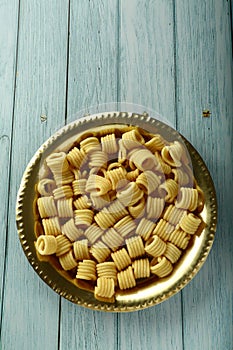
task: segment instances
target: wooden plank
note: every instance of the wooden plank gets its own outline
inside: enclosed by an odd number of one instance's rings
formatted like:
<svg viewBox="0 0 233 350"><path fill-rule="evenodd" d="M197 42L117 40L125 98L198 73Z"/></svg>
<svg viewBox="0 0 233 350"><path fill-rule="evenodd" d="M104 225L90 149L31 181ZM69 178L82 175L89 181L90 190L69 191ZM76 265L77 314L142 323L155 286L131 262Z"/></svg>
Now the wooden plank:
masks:
<svg viewBox="0 0 233 350"><path fill-rule="evenodd" d="M1 320L1 316L3 292L4 268L6 243L7 219L9 187L10 150L13 108L14 95L15 71L18 21L18 0L8 2L4 2L0 8L0 21L1 25L0 38L0 45L1 49L0 58L0 96L2 96L0 106L0 144L1 154L0 159L1 175L0 188L1 198L3 198L3 204L0 213L0 235L1 239L0 252L1 259L0 260L0 320ZM10 25L11 31L8 30ZM1 328L1 321L0 322L0 330Z"/></svg>
<svg viewBox="0 0 233 350"><path fill-rule="evenodd" d="M117 0L109 0L107 1L71 1L70 16L70 39L69 60L67 118L67 122L70 122L76 118L78 111L83 110L78 115L115 108L113 102L117 100ZM63 299L61 305L61 314L60 345L61 349L100 349L105 348L112 349L116 349L117 343L117 315L87 310L72 304ZM102 106L103 103L107 103L107 106Z"/></svg>
<svg viewBox="0 0 233 350"><path fill-rule="evenodd" d="M189 0L185 1L177 0L176 5L177 74L178 128L193 144L202 155L208 166L215 182L219 206L219 219L216 240L212 251L205 265L189 286L184 289L183 296L184 338L184 349L232 349L233 344L232 329L232 299L233 271L232 260L233 248L231 219L232 215L232 194L229 190L232 186L232 117L233 113L232 84L232 63L230 15L229 2L221 0L195 1ZM208 108L212 115L208 118L203 118L201 112Z"/></svg>
<svg viewBox="0 0 233 350"><path fill-rule="evenodd" d="M123 101L151 109L159 113L166 122L175 126L175 83L174 58L173 5L173 1L141 1L134 0L130 1L122 1L120 12L120 46L119 77L119 101Z"/></svg>
<svg viewBox="0 0 233 350"><path fill-rule="evenodd" d="M96 2L87 0L83 2L71 1L70 22L70 40L68 86L67 121L69 122L75 119L75 116L81 111L84 113L96 112L115 107L117 99L117 48L118 41L117 32L117 1L113 0Z"/></svg>
<svg viewBox="0 0 233 350"><path fill-rule="evenodd" d="M1 349L40 349L44 348L57 349L58 342L59 297L48 287L44 284L30 266L25 257L17 237L15 221L15 204L16 196L22 174L26 165L35 151L55 130L63 125L65 120L66 71L67 64L66 57L66 51L68 28L68 2L63 0L55 1L38 1L22 0L20 4L20 14L16 92L14 116L12 154L10 186L10 200L7 241L6 275L4 289L3 314L1 336ZM47 114L47 121L42 123L40 115Z"/></svg>
<svg viewBox="0 0 233 350"><path fill-rule="evenodd" d="M164 116L164 121L172 125L176 124L175 107L175 89L173 16L173 2L160 0L158 1L147 1L132 0L121 2L120 15L120 39L119 84L119 101L124 101L133 103L135 109L143 110L144 107L138 107L137 104L145 106L149 109L155 110ZM132 314L123 314L119 315L119 349L132 349L136 350L147 349L155 350L160 349L182 349L182 326L181 303L181 293L158 306Z"/></svg>

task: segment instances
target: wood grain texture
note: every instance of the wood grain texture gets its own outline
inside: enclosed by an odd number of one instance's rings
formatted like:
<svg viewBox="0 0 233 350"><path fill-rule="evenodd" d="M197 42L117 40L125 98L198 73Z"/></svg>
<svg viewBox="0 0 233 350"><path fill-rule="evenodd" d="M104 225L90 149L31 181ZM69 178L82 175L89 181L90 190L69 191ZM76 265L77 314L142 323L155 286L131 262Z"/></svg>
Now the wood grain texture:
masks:
<svg viewBox="0 0 233 350"><path fill-rule="evenodd" d="M132 102L137 110L137 104L143 105L148 109L155 110L164 116L164 121L174 126L176 122L175 105L174 37L173 26L173 1L150 1L144 2L137 0L121 1L120 16L120 43L119 82L119 101ZM164 303L150 309L131 314L123 314L119 315L119 344L118 348L126 350L132 349L137 350L145 349L149 350L166 349L171 350L175 349L179 350L182 349L182 325L181 302L181 294L178 294Z"/></svg>
<svg viewBox="0 0 233 350"><path fill-rule="evenodd" d="M70 6L70 27L69 50L68 90L67 107L67 122L73 121L76 117L77 112L82 111L80 115L91 112L94 106L94 112L103 110L117 100L117 7L117 0L107 1L71 1ZM87 310L62 299L61 308L60 335L60 349L117 349L117 315ZM104 102L107 106L101 106Z"/></svg>
<svg viewBox="0 0 233 350"><path fill-rule="evenodd" d="M18 1L3 2L0 6L0 21L1 25L0 38L0 45L1 49L0 58L0 96L5 97L1 99L0 108L0 148L1 152L0 159L1 174L0 189L1 197L3 200L3 205L1 206L0 217L0 235L1 239L0 252L0 278L0 311L2 306L4 275L4 261L6 247L7 227L9 188L10 151L11 147L12 118L13 114L14 91L15 79L16 57L18 22ZM0 312L0 330L1 328L1 310ZM11 27L11 31L8 30L9 26Z"/></svg>
<svg viewBox="0 0 233 350"><path fill-rule="evenodd" d="M82 110L84 114L93 111L97 112L106 109L102 104L113 105L117 100L117 82L118 34L118 23L117 0L92 1L75 1L71 0L70 7L70 40L69 61L68 86L67 121L69 122L75 119L75 114Z"/></svg>
<svg viewBox="0 0 233 350"><path fill-rule="evenodd" d="M174 51L173 12L173 1L151 0L147 1L130 0L121 2L120 15L120 31L119 78L119 101L123 101L137 105L142 105L157 112L162 115L164 120L175 127L175 80Z"/></svg>
<svg viewBox="0 0 233 350"><path fill-rule="evenodd" d="M232 165L232 124L233 106L232 83L232 61L229 2L208 0L204 2L190 0L185 2L176 0L177 86L178 130L188 138L201 154L210 169L215 183L219 205L219 219L216 240L211 253L204 267L192 282L184 289L183 298L184 348L196 350L203 349L225 350L233 348L232 327L232 299L233 273L232 258L233 252L232 229L232 190ZM203 118L201 112L208 108L212 115L208 118Z"/></svg>
<svg viewBox="0 0 233 350"><path fill-rule="evenodd" d="M59 127L64 124L65 114L66 60L68 1L38 1L21 0L20 5L20 11L16 91L12 145L12 156L10 185L10 200L7 245L7 251L4 292L1 338L1 349L7 350L22 349L39 349L46 348L57 349L58 341L59 297L48 287L43 283L29 265L20 246L15 225L15 208L16 196L22 174L26 165L35 151L45 139ZM47 114L47 122L42 123L40 118L41 114Z"/></svg>

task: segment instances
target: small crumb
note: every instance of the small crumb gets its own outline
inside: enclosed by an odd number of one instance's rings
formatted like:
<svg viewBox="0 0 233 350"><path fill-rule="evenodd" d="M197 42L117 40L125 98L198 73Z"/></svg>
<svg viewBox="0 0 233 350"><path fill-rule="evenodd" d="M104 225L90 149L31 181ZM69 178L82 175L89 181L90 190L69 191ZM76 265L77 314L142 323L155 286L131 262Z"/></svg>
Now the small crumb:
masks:
<svg viewBox="0 0 233 350"><path fill-rule="evenodd" d="M208 110L203 110L202 115L203 117L207 118L211 116L211 112Z"/></svg>
<svg viewBox="0 0 233 350"><path fill-rule="evenodd" d="M46 122L47 120L47 116L44 114L43 114L40 116L41 122Z"/></svg>

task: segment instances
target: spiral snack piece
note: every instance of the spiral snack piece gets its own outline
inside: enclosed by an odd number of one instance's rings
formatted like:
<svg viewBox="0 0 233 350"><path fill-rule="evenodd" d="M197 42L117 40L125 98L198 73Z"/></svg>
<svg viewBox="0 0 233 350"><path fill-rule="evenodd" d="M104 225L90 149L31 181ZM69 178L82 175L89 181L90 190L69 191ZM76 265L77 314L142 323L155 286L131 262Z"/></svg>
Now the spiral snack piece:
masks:
<svg viewBox="0 0 233 350"><path fill-rule="evenodd" d="M57 242L55 236L49 235L42 235L38 237L35 246L36 244L36 248L41 255L51 255L55 253L57 249Z"/></svg>
<svg viewBox="0 0 233 350"><path fill-rule="evenodd" d="M173 267L170 261L165 258L167 257L158 257L160 258L155 258L154 262L153 259L151 265L150 271L151 269L151 273L155 274L159 277L162 278L168 275L172 272L173 268Z"/></svg>

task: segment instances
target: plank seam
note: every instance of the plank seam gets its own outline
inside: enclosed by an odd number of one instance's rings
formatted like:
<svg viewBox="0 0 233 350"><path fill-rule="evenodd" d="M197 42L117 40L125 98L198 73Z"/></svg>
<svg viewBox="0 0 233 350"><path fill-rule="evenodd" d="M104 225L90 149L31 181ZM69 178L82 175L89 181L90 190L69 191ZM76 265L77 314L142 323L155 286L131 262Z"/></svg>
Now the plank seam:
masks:
<svg viewBox="0 0 233 350"><path fill-rule="evenodd" d="M70 47L70 16L71 0L68 0L68 14L67 25L68 29L67 44L67 58L66 75L66 87L65 104L65 124L67 124L67 120L68 102L68 94L69 76L69 69Z"/></svg>
<svg viewBox="0 0 233 350"><path fill-rule="evenodd" d="M120 63L121 51L120 53L121 47L121 0L118 0L117 7L117 47L117 66L116 64L117 70L116 74L117 82L117 104L118 106L120 101L121 95L121 86L120 82L121 80L120 67Z"/></svg>
<svg viewBox="0 0 233 350"><path fill-rule="evenodd" d="M173 41L174 59L174 84L175 92L174 90L175 108L175 127L177 130L178 118L178 96L177 89L178 85L177 78L177 53L176 34L177 30L176 23L176 0L173 0Z"/></svg>
<svg viewBox="0 0 233 350"><path fill-rule="evenodd" d="M230 0L229 3L229 8L230 14L229 12L230 20L230 31L231 35L232 51L232 61L233 59L233 7L232 0Z"/></svg>
<svg viewBox="0 0 233 350"><path fill-rule="evenodd" d="M177 28L177 24L176 18L177 20L176 9L176 0L173 0L173 41L174 45L173 49L174 51L174 81L175 93L174 91L175 97L174 95L175 101L175 126L176 130L178 126L178 91L177 93L178 85L177 65L177 43L176 38ZM180 291L181 315L181 319L182 323L181 326L182 346L182 350L186 349L185 348L184 341L184 314L183 297L183 293L184 292Z"/></svg>
<svg viewBox="0 0 233 350"><path fill-rule="evenodd" d="M5 256L3 268L3 273L2 282L3 280L2 286L3 284L2 293L2 297L0 321L0 342L1 340L2 332L3 310L4 292L5 290L4 285L5 287L6 273L6 255L8 244L8 235L9 219L10 195L10 185L12 162L12 149L13 141L14 119L15 112L16 90L17 71L18 63L18 48L19 38L20 16L20 0L18 0L18 8L17 29L16 42L15 59L14 80L13 104L12 111L11 135L10 143L9 160L9 165L8 186L7 211L6 220L7 225L6 226L6 230L5 251Z"/></svg>
<svg viewBox="0 0 233 350"><path fill-rule="evenodd" d="M67 120L68 102L68 98L69 72L69 68L70 48L70 18L71 0L68 0L68 7L67 26L67 30L68 28L67 35L67 56L66 75L66 84L65 103L65 125L67 124ZM59 300L58 317L58 350L60 349L61 341L61 319L62 309L61 296L59 296Z"/></svg>
<svg viewBox="0 0 233 350"><path fill-rule="evenodd" d="M121 110L120 105L121 107L121 83L120 85L121 74L120 70L121 64L120 60L121 56L121 11L122 5L121 0L118 0L117 5L117 65L116 63L117 70L116 74L117 82L117 108ZM116 316L116 345L115 349L120 350L120 340L119 342L120 336L120 321L118 313Z"/></svg>

